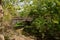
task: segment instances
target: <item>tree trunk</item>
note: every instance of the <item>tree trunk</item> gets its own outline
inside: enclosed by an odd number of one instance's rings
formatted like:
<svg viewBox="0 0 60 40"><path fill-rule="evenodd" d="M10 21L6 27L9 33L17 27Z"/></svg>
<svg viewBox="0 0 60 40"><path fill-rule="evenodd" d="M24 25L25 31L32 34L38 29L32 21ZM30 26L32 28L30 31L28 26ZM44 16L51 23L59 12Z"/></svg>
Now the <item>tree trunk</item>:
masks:
<svg viewBox="0 0 60 40"><path fill-rule="evenodd" d="M2 4L2 0L0 0L0 6Z"/></svg>

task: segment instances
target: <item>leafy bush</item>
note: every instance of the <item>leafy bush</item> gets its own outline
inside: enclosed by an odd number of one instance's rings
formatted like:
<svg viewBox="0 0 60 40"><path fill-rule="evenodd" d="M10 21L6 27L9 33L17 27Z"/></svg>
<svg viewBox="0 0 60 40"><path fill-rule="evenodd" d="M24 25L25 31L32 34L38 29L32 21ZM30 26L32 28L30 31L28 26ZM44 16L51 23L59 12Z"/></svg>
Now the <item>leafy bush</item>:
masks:
<svg viewBox="0 0 60 40"><path fill-rule="evenodd" d="M54 39L58 40L56 39L60 40L60 36L59 38L60 34L60 1L58 0L38 0L40 1L34 0L34 3L28 7L31 7L31 9L28 15L29 16L34 19L31 21L29 22L31 22L29 26L28 23L24 26L24 30L22 30L30 34L42 39L43 40L56 40ZM27 9L26 11L28 11ZM33 5L34 5L34 6L33 7ZM24 12L25 12L25 11L24 10ZM26 22L25 21L25 23L26 23ZM19 25L20 25L20 24L19 23Z"/></svg>

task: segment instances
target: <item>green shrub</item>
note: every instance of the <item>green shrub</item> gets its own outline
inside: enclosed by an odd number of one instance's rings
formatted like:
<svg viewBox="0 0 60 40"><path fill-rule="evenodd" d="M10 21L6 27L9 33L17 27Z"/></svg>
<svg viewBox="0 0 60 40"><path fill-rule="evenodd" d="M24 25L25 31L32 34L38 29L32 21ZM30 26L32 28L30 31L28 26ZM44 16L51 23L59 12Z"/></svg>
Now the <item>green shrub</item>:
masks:
<svg viewBox="0 0 60 40"><path fill-rule="evenodd" d="M36 1L34 0L34 5L36 6L31 6L31 9L28 15L29 16L32 18L33 18L33 19L30 24L29 26L27 22L27 25L24 26L24 30L22 30L30 34L35 36L44 40L56 40L54 39L58 40L56 39L60 40L60 36L59 38L60 34L60 1L58 0L44 0L40 1L42 0L37 1L37 4L35 3ZM27 9L27 11L28 11L28 10Z"/></svg>

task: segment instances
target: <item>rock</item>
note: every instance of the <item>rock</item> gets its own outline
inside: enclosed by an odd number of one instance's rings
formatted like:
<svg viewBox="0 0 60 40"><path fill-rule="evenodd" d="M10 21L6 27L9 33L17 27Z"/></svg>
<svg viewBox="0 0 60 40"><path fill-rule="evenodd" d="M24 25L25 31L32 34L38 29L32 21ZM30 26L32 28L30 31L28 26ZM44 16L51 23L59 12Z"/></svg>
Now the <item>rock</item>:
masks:
<svg viewBox="0 0 60 40"><path fill-rule="evenodd" d="M18 36L15 35L11 37L10 40L35 40L28 37L22 36L24 35Z"/></svg>
<svg viewBox="0 0 60 40"><path fill-rule="evenodd" d="M0 18L3 17L3 9L1 5L0 6Z"/></svg>
<svg viewBox="0 0 60 40"><path fill-rule="evenodd" d="M10 40L25 40L25 39L19 36L14 35L14 36L11 37Z"/></svg>
<svg viewBox="0 0 60 40"><path fill-rule="evenodd" d="M0 36L0 40L5 40L3 35L1 33Z"/></svg>

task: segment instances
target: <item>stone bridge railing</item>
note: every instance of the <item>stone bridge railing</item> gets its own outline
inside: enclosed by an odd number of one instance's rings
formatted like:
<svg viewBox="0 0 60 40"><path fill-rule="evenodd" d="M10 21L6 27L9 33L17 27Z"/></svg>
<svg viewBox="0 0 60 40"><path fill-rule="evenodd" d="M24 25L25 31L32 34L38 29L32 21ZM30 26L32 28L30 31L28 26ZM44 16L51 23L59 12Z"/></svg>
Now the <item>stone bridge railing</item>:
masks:
<svg viewBox="0 0 60 40"><path fill-rule="evenodd" d="M11 22L12 25L16 24L18 22L22 22L20 21L25 22L31 22L33 19L30 17L24 17L26 18L18 17L14 17Z"/></svg>

